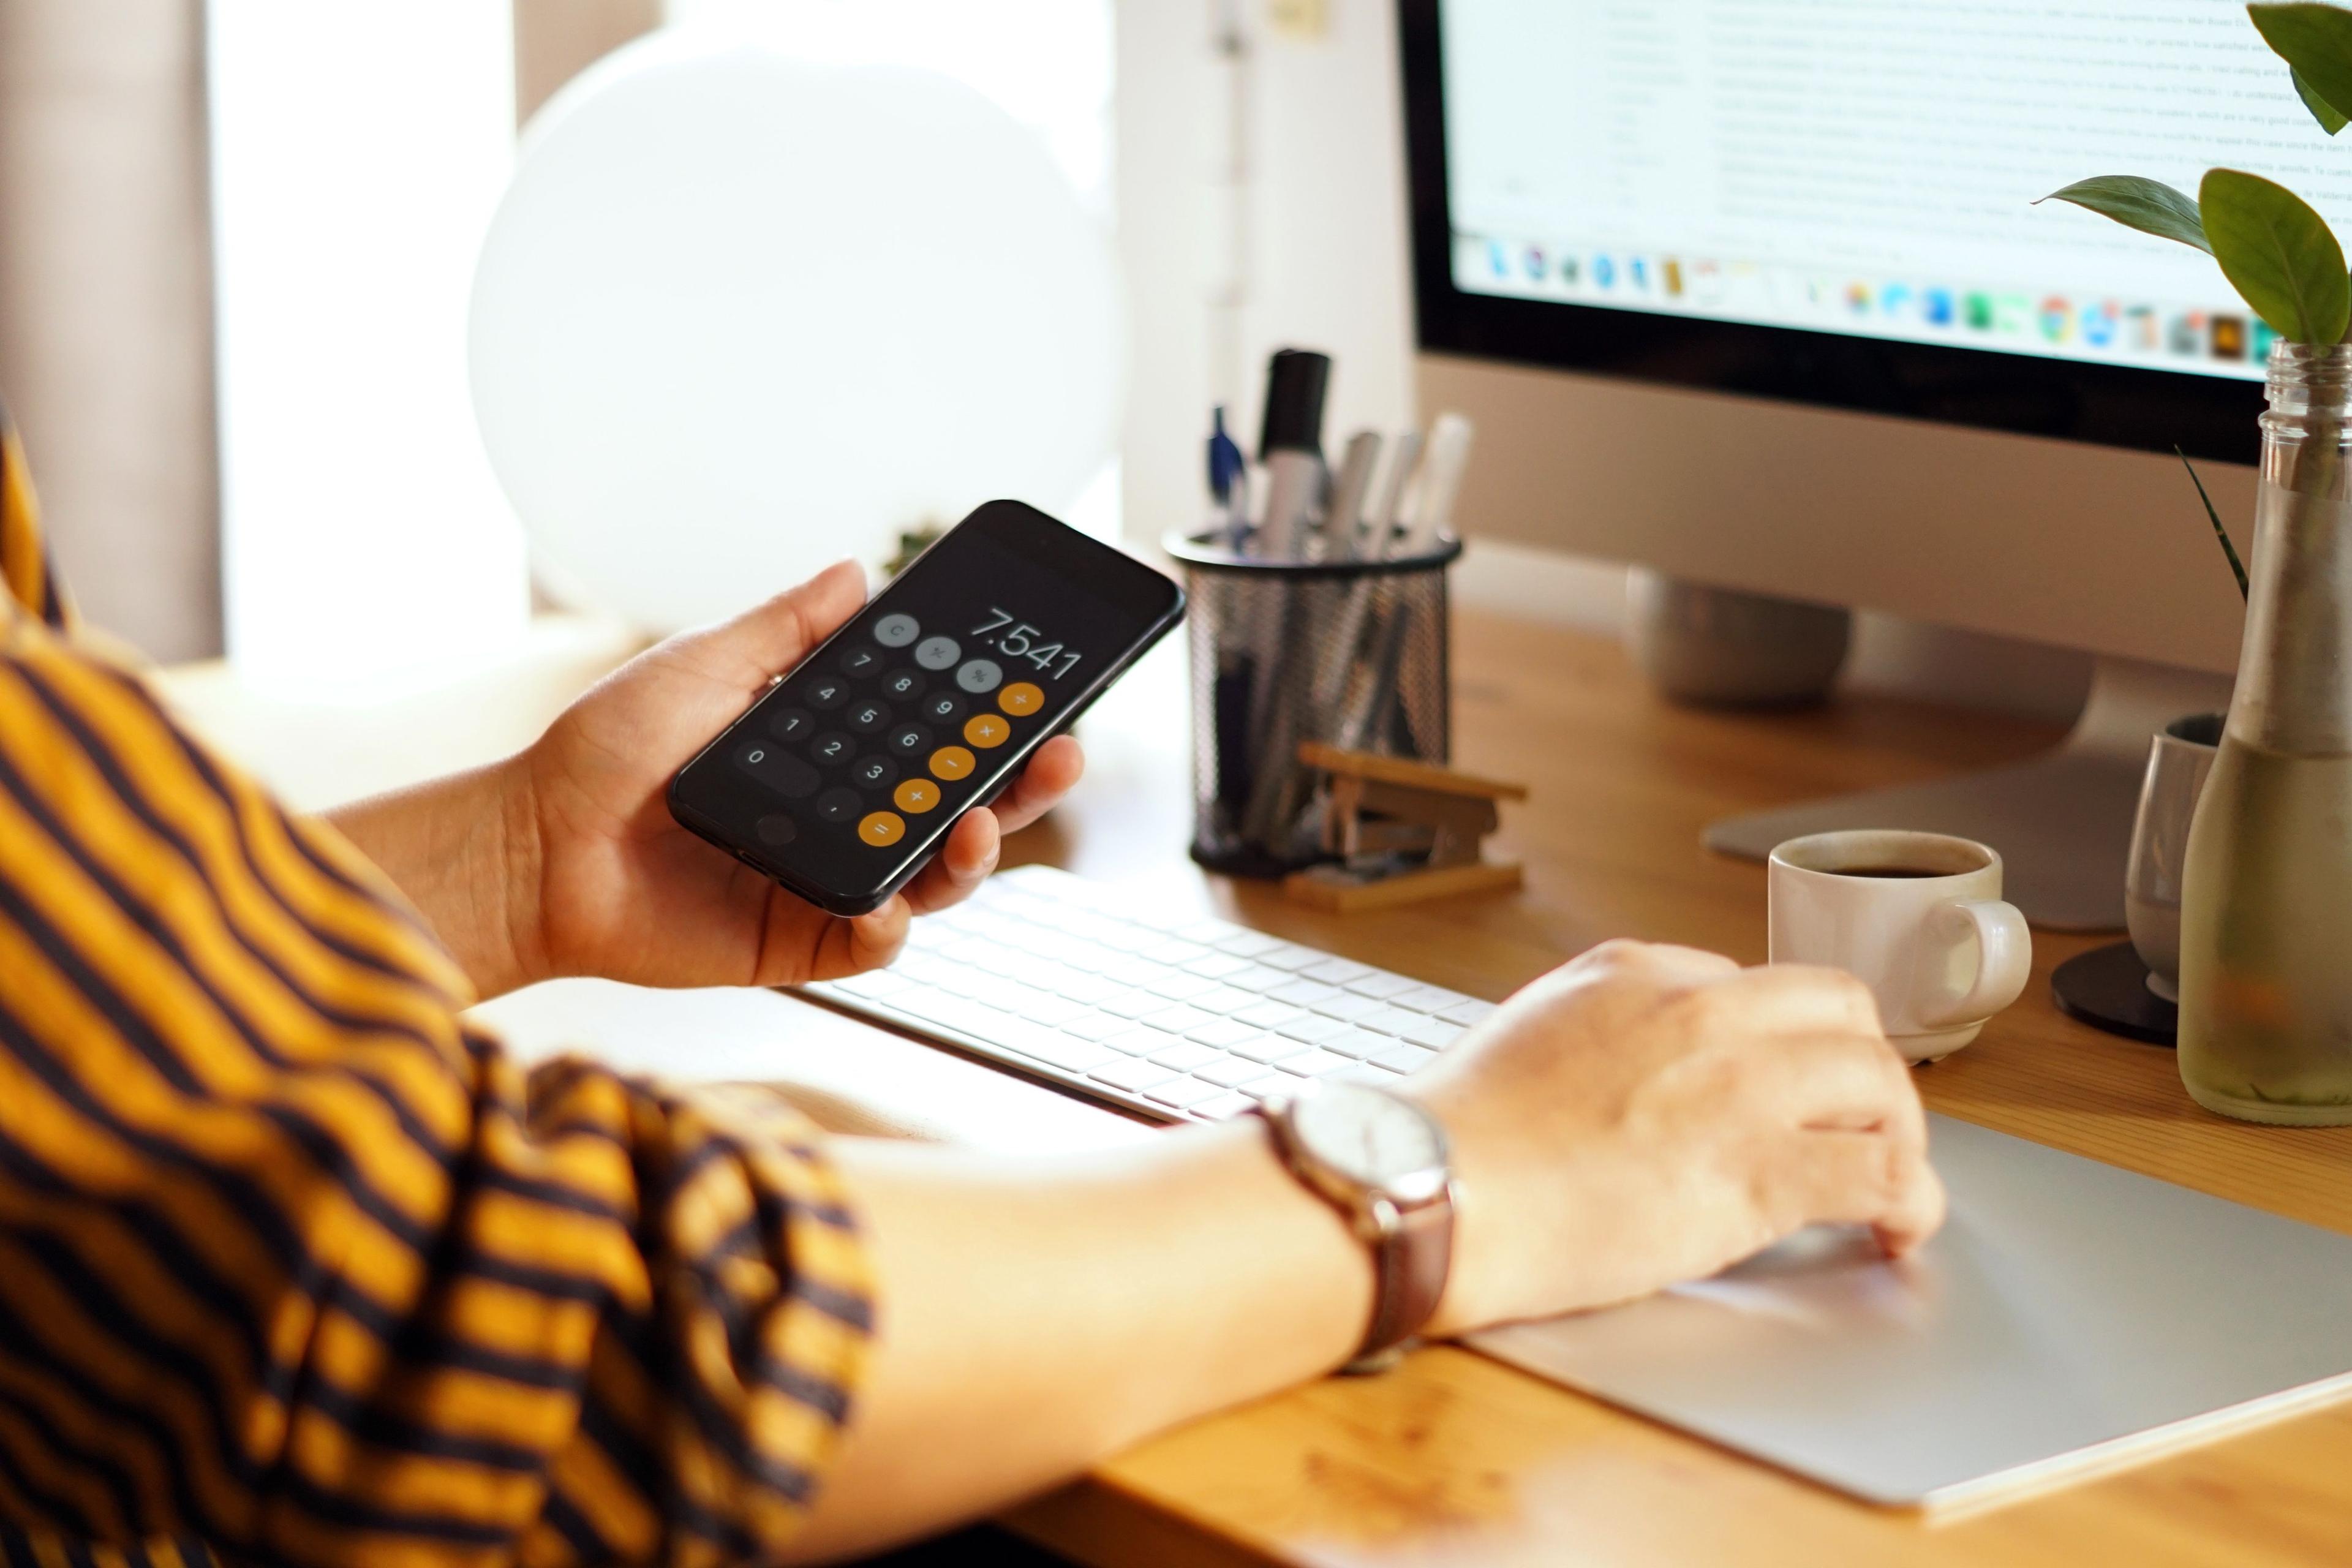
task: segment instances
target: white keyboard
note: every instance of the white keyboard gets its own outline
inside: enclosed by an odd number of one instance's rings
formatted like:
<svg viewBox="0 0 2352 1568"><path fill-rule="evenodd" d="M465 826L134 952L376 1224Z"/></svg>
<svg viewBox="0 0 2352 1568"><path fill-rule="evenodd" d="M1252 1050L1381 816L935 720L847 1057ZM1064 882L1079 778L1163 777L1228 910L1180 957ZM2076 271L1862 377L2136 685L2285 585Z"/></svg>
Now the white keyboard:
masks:
<svg viewBox="0 0 2352 1568"><path fill-rule="evenodd" d="M906 952L891 968L803 989L829 1003L1132 1110L1163 1120L1218 1121L1317 1079L1391 1082L1433 1059L1493 1005L1218 920L1172 913L1057 869L1030 866L997 875L957 910L915 921Z"/></svg>

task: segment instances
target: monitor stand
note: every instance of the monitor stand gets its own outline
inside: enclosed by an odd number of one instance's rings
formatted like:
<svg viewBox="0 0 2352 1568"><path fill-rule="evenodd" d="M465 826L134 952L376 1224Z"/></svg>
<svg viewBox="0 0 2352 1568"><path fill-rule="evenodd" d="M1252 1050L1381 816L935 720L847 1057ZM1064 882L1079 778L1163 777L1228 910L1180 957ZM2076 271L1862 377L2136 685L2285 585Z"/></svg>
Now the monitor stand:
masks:
<svg viewBox="0 0 2352 1568"><path fill-rule="evenodd" d="M1706 830L1705 842L1717 851L1760 861L1784 840L1821 832L1864 827L1930 831L1969 837L1993 846L2005 862L2004 894L2036 926L2061 931L2099 931L2123 929L2125 881L2133 825L2151 736L2177 717L2227 709L2231 683L2228 678L2162 665L2102 657L2083 713L2065 742L2042 757L1988 771L1721 820Z"/></svg>

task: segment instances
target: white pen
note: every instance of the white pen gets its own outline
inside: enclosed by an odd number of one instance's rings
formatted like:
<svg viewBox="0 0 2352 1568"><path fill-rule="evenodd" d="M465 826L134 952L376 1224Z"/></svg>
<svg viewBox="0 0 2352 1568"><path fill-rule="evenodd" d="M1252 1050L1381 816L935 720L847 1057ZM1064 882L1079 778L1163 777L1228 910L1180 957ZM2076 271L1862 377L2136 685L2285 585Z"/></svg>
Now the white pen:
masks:
<svg viewBox="0 0 2352 1568"><path fill-rule="evenodd" d="M1409 429L1394 439L1389 469L1382 482L1379 500L1365 512L1354 552L1359 558L1378 559L1387 556L1401 524L1407 489L1422 451L1424 438L1417 429Z"/></svg>
<svg viewBox="0 0 2352 1568"><path fill-rule="evenodd" d="M1422 479L1414 497L1411 521L1393 552L1409 556L1422 554L1434 549L1451 520L1475 436L1475 425L1466 417L1454 412L1441 415L1432 427Z"/></svg>
<svg viewBox="0 0 2352 1568"><path fill-rule="evenodd" d="M1360 431L1349 440L1332 490L1324 527L1327 553L1332 559L1347 559L1355 554L1365 505L1370 496L1382 445L1381 437L1372 431Z"/></svg>

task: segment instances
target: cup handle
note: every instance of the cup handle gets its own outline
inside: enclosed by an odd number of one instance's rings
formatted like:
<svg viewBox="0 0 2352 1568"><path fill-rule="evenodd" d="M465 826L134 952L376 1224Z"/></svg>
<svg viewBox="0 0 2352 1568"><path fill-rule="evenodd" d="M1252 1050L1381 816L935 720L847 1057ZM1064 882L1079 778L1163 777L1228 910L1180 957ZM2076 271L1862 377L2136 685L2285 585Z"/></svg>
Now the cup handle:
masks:
<svg viewBox="0 0 2352 1568"><path fill-rule="evenodd" d="M2031 975L2032 944L2028 923L2016 907L2000 900L1959 900L1945 905L1938 912L1938 925L1958 921L1972 928L1978 943L1977 974L1961 994L1921 1017L1920 1023L1928 1029L1941 1029L1981 1022L2017 1001Z"/></svg>

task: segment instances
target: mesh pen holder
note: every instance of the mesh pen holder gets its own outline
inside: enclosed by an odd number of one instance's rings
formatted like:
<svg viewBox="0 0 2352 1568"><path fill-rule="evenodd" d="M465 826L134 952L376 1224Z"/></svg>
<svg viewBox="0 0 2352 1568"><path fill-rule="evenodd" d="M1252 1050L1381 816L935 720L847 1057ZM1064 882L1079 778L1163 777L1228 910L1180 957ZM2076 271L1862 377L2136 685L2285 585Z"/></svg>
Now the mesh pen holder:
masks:
<svg viewBox="0 0 2352 1568"><path fill-rule="evenodd" d="M1195 824L1192 855L1202 865L1232 874L1271 877L1330 858L1323 849L1317 775L1296 761L1305 741L1440 763L1450 757L1447 570L1462 549L1450 535L1426 554L1381 560L1279 562L1238 555L1213 534L1171 535L1162 544L1184 570L1189 600Z"/></svg>

